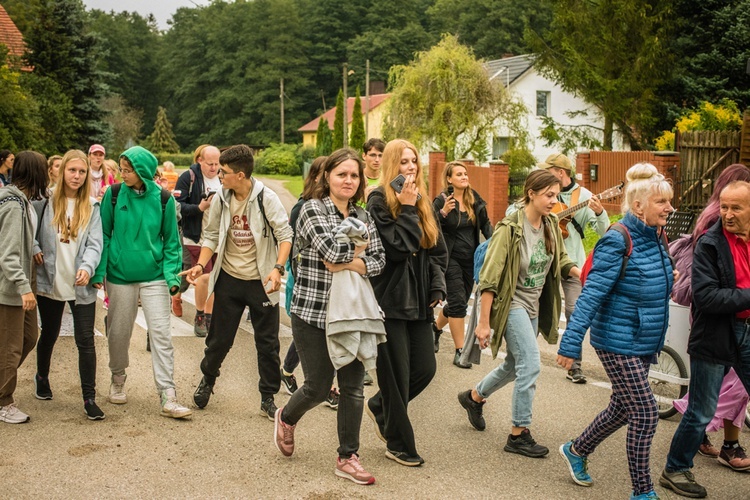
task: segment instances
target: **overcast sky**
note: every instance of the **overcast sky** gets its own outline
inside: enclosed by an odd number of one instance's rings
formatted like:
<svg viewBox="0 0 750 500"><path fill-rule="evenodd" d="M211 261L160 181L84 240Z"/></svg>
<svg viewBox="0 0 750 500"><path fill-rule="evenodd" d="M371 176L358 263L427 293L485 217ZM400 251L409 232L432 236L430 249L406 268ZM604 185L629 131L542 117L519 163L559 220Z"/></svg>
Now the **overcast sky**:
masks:
<svg viewBox="0 0 750 500"><path fill-rule="evenodd" d="M183 7L206 6L210 0L82 0L88 9L99 9L107 12L113 10L117 12L126 11L135 11L145 17L152 12L157 20L160 29L165 30L169 28L167 22L178 8Z"/></svg>

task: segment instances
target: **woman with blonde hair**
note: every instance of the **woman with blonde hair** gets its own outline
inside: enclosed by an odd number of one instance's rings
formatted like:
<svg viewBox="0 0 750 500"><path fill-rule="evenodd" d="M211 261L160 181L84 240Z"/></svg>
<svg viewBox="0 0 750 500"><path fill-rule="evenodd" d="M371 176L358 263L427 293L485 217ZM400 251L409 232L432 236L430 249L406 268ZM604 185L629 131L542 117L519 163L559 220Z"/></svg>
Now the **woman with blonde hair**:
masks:
<svg viewBox="0 0 750 500"><path fill-rule="evenodd" d="M39 218L39 227L34 254L37 271L38 305L42 328L37 348L37 372L35 376L35 396L42 400L51 400L53 396L49 380L50 364L54 346L59 335L65 303L69 304L74 319L74 336L79 355L79 369L85 413L90 420L101 420L105 415L95 402L96 392L96 356L94 340L94 328L97 292L89 282L101 259L103 240L98 200L90 196L89 165L86 154L79 150L70 150L61 158L61 178L49 200L34 202Z"/></svg>
<svg viewBox="0 0 750 500"><path fill-rule="evenodd" d="M49 185L49 189L51 193L55 188L58 182L60 166L62 158L62 156L58 155L53 155L48 158L47 163L48 167Z"/></svg>
<svg viewBox="0 0 750 500"><path fill-rule="evenodd" d="M439 338L443 328L449 325L455 348L453 364L461 368L471 368L472 364L459 361L465 334L464 319L467 313L467 306L473 285L474 252L479 245L481 236L488 240L494 232L487 213L486 203L476 191L471 188L467 168L459 160L447 163L442 176L443 190L433 201L434 208L440 214L439 218L449 255L448 267L446 271L447 304L442 308L433 327L435 335L434 351L439 351Z"/></svg>
<svg viewBox="0 0 750 500"><path fill-rule="evenodd" d="M623 426L627 425L626 447L632 490L630 499L657 499L649 467L651 445L658 421L658 408L648 380L649 368L664 344L668 318L670 294L676 275L662 237L667 220L673 209L670 202L674 193L670 183L652 164L640 163L628 169L622 211L625 215L619 223L621 229L608 231L597 243L590 271L560 344L557 363L567 370L581 354L581 345L586 332L590 328L590 340L611 382L612 392L609 404L586 428L579 437L562 445L559 450L567 465L573 481L582 486L591 486L592 479L588 472L588 458L603 441ZM630 246L629 259L623 261Z"/></svg>
<svg viewBox="0 0 750 500"><path fill-rule="evenodd" d="M95 144L90 147L88 156L89 172L88 176L91 184L91 196L100 201L108 187L116 183L114 173L118 169L112 167L105 158L106 153L104 147L98 144Z"/></svg>
<svg viewBox="0 0 750 500"><path fill-rule="evenodd" d="M436 366L432 325L434 318L433 308L445 299L445 272L448 260L447 250L433 206L421 193L427 194L422 165L416 148L406 140L396 139L386 144L381 164L380 185L369 194L367 207L374 220L386 253L385 271L371 280L376 296L385 316L385 325L388 341L378 346L377 373L380 391L367 402L366 411L375 424L376 433L387 445L386 457L404 466L418 466L425 462L417 452L413 428L408 415L408 404L426 388L435 374ZM391 182L398 177L403 183Z"/></svg>

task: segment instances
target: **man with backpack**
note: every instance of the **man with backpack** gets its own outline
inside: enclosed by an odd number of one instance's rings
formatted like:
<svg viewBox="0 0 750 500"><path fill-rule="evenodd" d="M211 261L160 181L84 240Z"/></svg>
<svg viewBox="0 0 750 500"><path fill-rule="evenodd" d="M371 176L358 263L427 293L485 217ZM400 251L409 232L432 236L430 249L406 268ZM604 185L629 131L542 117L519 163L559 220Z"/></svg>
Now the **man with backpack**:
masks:
<svg viewBox="0 0 750 500"><path fill-rule="evenodd" d="M196 266L185 272L189 282L194 283L204 272L206 266L214 254L218 257L209 278L208 292L216 295L214 319L209 327L204 358L200 365L203 376L193 396L196 406L203 408L207 405L222 364L232 345L245 308L249 306L257 353L261 402L261 414L273 421L277 407L274 402L274 396L279 390L281 381L279 351L279 291L284 268L292 246L293 232L288 222L287 214L277 195L252 176L254 161L250 148L244 144L228 147L220 156L220 175L223 179L223 189L216 194L212 202L208 220L203 229L203 244Z"/></svg>
<svg viewBox="0 0 750 500"><path fill-rule="evenodd" d="M127 396L125 392L126 370L129 365L128 351L140 299L150 333L153 370L157 389L161 397L161 415L173 418L191 417L193 411L177 403L174 379L174 349L172 345L169 309L169 297L179 291L181 260L181 252L174 199L170 196L164 196L161 188L153 180L158 163L153 154L138 145L125 151L120 157L119 168L124 182L116 189L110 189L105 192L101 207L103 249L100 263L91 281L94 287L101 288L105 277L110 300L107 324L110 370L112 374L109 396L110 404L127 404Z"/></svg>
<svg viewBox="0 0 750 500"><path fill-rule="evenodd" d="M195 163L178 178L175 189L175 197L181 205L184 254L185 264L192 268L197 263L201 247L200 243L203 225L214 194L221 190L221 182L218 176L220 151L215 146L207 145L199 149ZM208 274L202 278L197 280L195 284L195 297L196 313L194 321L194 332L197 337L206 337L212 316L213 298L208 295ZM182 314L181 298L176 297L172 299L173 311L179 318ZM206 263L206 271L210 273L214 259Z"/></svg>
<svg viewBox="0 0 750 500"><path fill-rule="evenodd" d="M565 248L568 254L577 267L582 268L586 259L586 255L583 244L584 230L590 224L600 236L604 235L609 225L608 215L597 198L587 189L576 183L575 179L571 178L573 167L571 161L564 155L560 153L554 153L537 167L548 170L561 180L561 190L557 200L570 207L588 200L588 205L583 207L573 214L566 226L568 237L563 230ZM562 285L564 296L566 322L569 322L582 288L581 281L575 277L570 277L562 279ZM576 384L586 384L586 378L581 369L581 359L576 359L571 368L567 373L566 378Z"/></svg>

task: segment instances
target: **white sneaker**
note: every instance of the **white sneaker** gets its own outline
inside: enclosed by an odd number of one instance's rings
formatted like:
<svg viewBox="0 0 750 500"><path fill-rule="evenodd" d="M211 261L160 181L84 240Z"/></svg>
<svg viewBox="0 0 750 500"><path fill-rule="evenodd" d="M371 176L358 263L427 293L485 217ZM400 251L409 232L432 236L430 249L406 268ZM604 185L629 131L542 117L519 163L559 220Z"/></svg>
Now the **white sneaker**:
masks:
<svg viewBox="0 0 750 500"><path fill-rule="evenodd" d="M163 391L161 397L161 402L162 406L160 414L162 416L178 419L192 416L192 410L179 404L176 397L176 393L175 389L168 389Z"/></svg>
<svg viewBox="0 0 750 500"><path fill-rule="evenodd" d="M124 389L124 385L127 377L126 375L112 375L111 383L110 388L108 399L110 403L115 404L127 404L127 396Z"/></svg>
<svg viewBox="0 0 750 500"><path fill-rule="evenodd" d="M6 406L0 407L0 421L12 424L18 424L28 422L30 419L29 415L26 414L20 410L15 406L15 403L12 403Z"/></svg>

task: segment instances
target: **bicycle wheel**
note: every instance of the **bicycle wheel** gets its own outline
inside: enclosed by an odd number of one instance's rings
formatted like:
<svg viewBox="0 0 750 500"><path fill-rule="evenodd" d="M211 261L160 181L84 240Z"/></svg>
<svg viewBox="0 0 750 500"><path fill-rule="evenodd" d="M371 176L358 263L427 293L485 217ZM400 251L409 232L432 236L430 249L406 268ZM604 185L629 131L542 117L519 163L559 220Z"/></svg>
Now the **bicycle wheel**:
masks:
<svg viewBox="0 0 750 500"><path fill-rule="evenodd" d="M653 377L649 375L649 382L653 393L656 399L658 407L659 418L664 419L671 417L677 413L672 403L675 399L681 399L687 392L687 386ZM664 346L663 349L657 359L657 363L651 366L650 373L654 372L675 378L687 378L687 369L681 357L669 346Z"/></svg>

